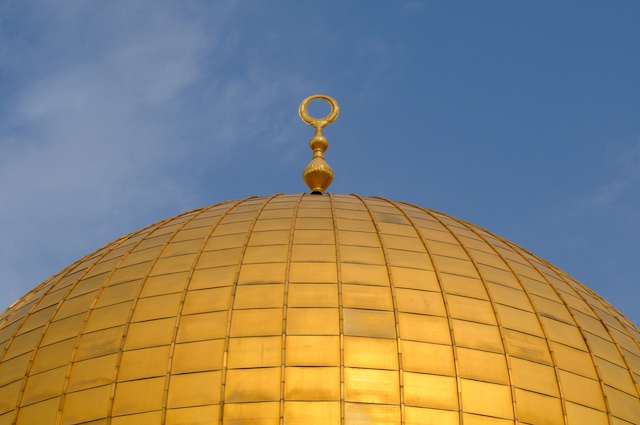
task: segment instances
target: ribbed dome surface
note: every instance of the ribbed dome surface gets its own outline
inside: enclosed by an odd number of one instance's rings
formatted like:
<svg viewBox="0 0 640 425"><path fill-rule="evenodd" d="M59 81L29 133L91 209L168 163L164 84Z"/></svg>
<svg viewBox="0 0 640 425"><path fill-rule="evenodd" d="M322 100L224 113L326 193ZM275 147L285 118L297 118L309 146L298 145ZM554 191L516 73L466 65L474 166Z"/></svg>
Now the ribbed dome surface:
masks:
<svg viewBox="0 0 640 425"><path fill-rule="evenodd" d="M0 315L0 424L213 424L431 424L436 425L521 424L623 425L640 423L640 334L638 329L608 303L557 268L521 248L478 227L434 211L377 198L342 195L313 196L304 194L246 198L196 210L158 223L114 241L72 265L33 290Z"/></svg>

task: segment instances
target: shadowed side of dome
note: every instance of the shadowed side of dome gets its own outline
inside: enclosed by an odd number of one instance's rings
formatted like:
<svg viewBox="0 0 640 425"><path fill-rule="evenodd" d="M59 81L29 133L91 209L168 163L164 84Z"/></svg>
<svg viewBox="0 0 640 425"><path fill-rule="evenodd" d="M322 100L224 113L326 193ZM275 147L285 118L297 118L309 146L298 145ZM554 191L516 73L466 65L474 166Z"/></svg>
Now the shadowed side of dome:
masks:
<svg viewBox="0 0 640 425"><path fill-rule="evenodd" d="M640 331L607 302L551 264L477 226L413 205L357 195L296 195L246 198L191 211L116 240L65 269L23 297L0 316L0 424L78 424L289 423L488 424L640 424Z"/></svg>

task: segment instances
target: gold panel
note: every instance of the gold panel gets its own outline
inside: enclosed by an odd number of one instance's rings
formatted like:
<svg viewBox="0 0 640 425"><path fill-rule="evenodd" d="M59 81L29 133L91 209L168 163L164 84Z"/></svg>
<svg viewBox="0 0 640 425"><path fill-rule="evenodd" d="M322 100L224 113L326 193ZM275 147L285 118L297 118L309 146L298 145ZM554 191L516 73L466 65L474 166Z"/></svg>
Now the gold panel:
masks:
<svg viewBox="0 0 640 425"><path fill-rule="evenodd" d="M344 365L351 367L398 370L398 348L397 341L392 339L367 338L344 336Z"/></svg>
<svg viewBox="0 0 640 425"><path fill-rule="evenodd" d="M135 323L131 324L127 332L127 337L123 349L128 350L168 344L172 342L175 327L176 317L171 318Z"/></svg>
<svg viewBox="0 0 640 425"><path fill-rule="evenodd" d="M293 241L294 245L307 244L328 244L333 245L335 242L335 236L333 230L302 230L296 229L294 233L294 237Z"/></svg>
<svg viewBox="0 0 640 425"><path fill-rule="evenodd" d="M405 406L405 425L460 425L459 413L457 411L439 410L408 406ZM466 420L464 423L467 424Z"/></svg>
<svg viewBox="0 0 640 425"><path fill-rule="evenodd" d="M57 422L58 410L61 397L56 397L45 401L20 408L16 424L19 425L46 424L53 424Z"/></svg>
<svg viewBox="0 0 640 425"><path fill-rule="evenodd" d="M326 401L340 401L340 367L287 367L285 370L285 381L284 396L286 400L309 401L317 400Z"/></svg>
<svg viewBox="0 0 640 425"><path fill-rule="evenodd" d="M55 309L55 305L47 308L31 313L27 316L18 333L18 335L32 330L47 324L49 320L51 315Z"/></svg>
<svg viewBox="0 0 640 425"><path fill-rule="evenodd" d="M545 336L544 335L537 316L533 313L514 308L499 304L495 304L495 309L498 316L503 327L530 334L541 337Z"/></svg>
<svg viewBox="0 0 640 425"><path fill-rule="evenodd" d="M454 319L452 321L455 344L459 346L477 349L486 351L503 352L501 336L497 326L483 324L459 320Z"/></svg>
<svg viewBox="0 0 640 425"><path fill-rule="evenodd" d="M372 286L356 284L343 284L342 288L343 306L351 308L363 308L381 310L393 310L393 304L391 291L389 287Z"/></svg>
<svg viewBox="0 0 640 425"><path fill-rule="evenodd" d="M524 292L520 289L510 287L499 284L488 282L486 287L488 287L494 302L523 310L533 312L531 303Z"/></svg>
<svg viewBox="0 0 640 425"><path fill-rule="evenodd" d="M291 254L291 261L296 262L329 262L336 263L336 249L334 245L294 245Z"/></svg>
<svg viewBox="0 0 640 425"><path fill-rule="evenodd" d="M166 294L170 293L181 292L183 291L190 273L184 272L180 273L174 273L158 276L148 277L144 285L141 293L141 297L147 297Z"/></svg>
<svg viewBox="0 0 640 425"><path fill-rule="evenodd" d="M182 312L185 315L215 311L228 310L230 306L232 287L230 286L200 290L192 290L187 292Z"/></svg>
<svg viewBox="0 0 640 425"><path fill-rule="evenodd" d="M464 425L514 425L514 421L507 419L501 419L497 418L478 415L467 413L463 413L462 416Z"/></svg>
<svg viewBox="0 0 640 425"><path fill-rule="evenodd" d="M400 410L400 406L394 405L351 403L346 402L345 405L345 423L351 425L367 425L371 424L382 425L394 425L400 423L401 414Z"/></svg>
<svg viewBox="0 0 640 425"><path fill-rule="evenodd" d="M198 259L197 264L197 269L215 268L217 267L237 265L240 261L242 257L242 247L236 248L229 248L221 250L209 251L203 252Z"/></svg>
<svg viewBox="0 0 640 425"><path fill-rule="evenodd" d="M400 399L399 382L399 375L398 371L392 371L369 369L344 368L345 394L345 401L369 403L398 404Z"/></svg>
<svg viewBox="0 0 640 425"><path fill-rule="evenodd" d="M131 300L135 298L142 284L143 280L134 280L132 281L118 284L114 286L109 286L102 291L94 308L98 308Z"/></svg>
<svg viewBox="0 0 640 425"><path fill-rule="evenodd" d="M616 364L620 366L627 366L621 357L617 347L613 343L598 337L594 336L590 334L586 333L587 340L589 347L593 353L595 355L612 363Z"/></svg>
<svg viewBox="0 0 640 425"><path fill-rule="evenodd" d="M365 220L360 220L346 219L337 217L336 220L337 225L336 227L340 230L347 230L365 232L375 233L376 231L375 227L371 221Z"/></svg>
<svg viewBox="0 0 640 425"><path fill-rule="evenodd" d="M238 280L238 284L278 283L284 281L286 263L268 263L266 264L252 264L242 265Z"/></svg>
<svg viewBox="0 0 640 425"><path fill-rule="evenodd" d="M428 270L423 270L392 266L390 268L393 278L394 286L398 288L404 288L425 290L432 291L440 291L440 286L439 288L437 277L434 271Z"/></svg>
<svg viewBox="0 0 640 425"><path fill-rule="evenodd" d="M598 378L593 361L589 353L557 343L551 342L551 346L553 350L556 363L560 369L562 369L573 372L592 379L598 379Z"/></svg>
<svg viewBox="0 0 640 425"><path fill-rule="evenodd" d="M279 219L258 220L255 225L254 230L257 231L282 230L289 229L292 227L292 218L281 218Z"/></svg>
<svg viewBox="0 0 640 425"><path fill-rule="evenodd" d="M494 325L497 325L495 313L490 302L471 298L453 295L446 295L449 308L449 313L452 318L460 319L483 323Z"/></svg>
<svg viewBox="0 0 640 425"><path fill-rule="evenodd" d="M387 267L382 265L357 264L345 263L341 263L341 275L343 283L360 283L370 285L374 285L389 286L389 281Z"/></svg>
<svg viewBox="0 0 640 425"><path fill-rule="evenodd" d="M337 308L289 308L287 311L287 334L296 335L335 335L339 334L339 313Z"/></svg>
<svg viewBox="0 0 640 425"><path fill-rule="evenodd" d="M132 319L135 322L177 316L182 296L181 292L173 294L159 296L139 299L134 312Z"/></svg>
<svg viewBox="0 0 640 425"><path fill-rule="evenodd" d="M400 331L400 335L403 339L444 344L451 344L451 334L448 319L444 317L428 316L404 313L398 313Z"/></svg>
<svg viewBox="0 0 640 425"><path fill-rule="evenodd" d="M473 349L458 347L457 352L459 371L460 377L464 378L509 385L509 377L505 355Z"/></svg>
<svg viewBox="0 0 640 425"><path fill-rule="evenodd" d="M219 371L176 375L172 375L170 379L167 404L167 408L187 407L219 403L220 399L221 377L223 372Z"/></svg>
<svg viewBox="0 0 640 425"><path fill-rule="evenodd" d="M229 339L227 366L229 368L250 368L274 366L278 366L281 364L282 350L282 337L278 336L270 337L256 337L234 338Z"/></svg>
<svg viewBox="0 0 640 425"><path fill-rule="evenodd" d="M76 361L89 358L102 356L116 352L120 350L124 330L124 326L111 328L87 334L83 334L80 339L76 353Z"/></svg>
<svg viewBox="0 0 640 425"><path fill-rule="evenodd" d="M223 423L226 425L244 425L249 424L272 425L280 425L280 402L272 402L270 403L226 403L224 409Z"/></svg>
<svg viewBox="0 0 640 425"><path fill-rule="evenodd" d="M291 263L290 274L289 278L290 282L305 283L328 283L337 282L337 268L335 263L317 263L305 262L303 263Z"/></svg>
<svg viewBox="0 0 640 425"><path fill-rule="evenodd" d="M518 419L523 422L535 424L543 424L547 423L551 424L558 423L562 424L564 420L561 403L560 399L527 391L516 389L515 392L516 404Z"/></svg>
<svg viewBox="0 0 640 425"><path fill-rule="evenodd" d="M340 340L338 336L297 336L287 335L286 340L285 361L287 366L340 366Z"/></svg>
<svg viewBox="0 0 640 425"><path fill-rule="evenodd" d="M163 257L169 257L182 255L195 253L200 251L203 244L203 240L205 235L198 235L198 239L193 239L181 241L172 240L166 247L163 252ZM187 233L186 231L182 231L178 234L182 236Z"/></svg>
<svg viewBox="0 0 640 425"><path fill-rule="evenodd" d="M87 293L74 298L68 299L63 303L61 305L58 311L54 317L54 320L58 320L79 314L80 313L86 313L91 306L95 299L97 294L97 290L93 292Z"/></svg>
<svg viewBox="0 0 640 425"><path fill-rule="evenodd" d="M23 383L22 381L16 381L16 382L0 387L0 412L4 413L5 412L12 410L16 407L20 393Z"/></svg>
<svg viewBox="0 0 640 425"><path fill-rule="evenodd" d="M445 345L433 344L402 340L402 363L405 371L454 376L455 372L453 349L450 345Z"/></svg>
<svg viewBox="0 0 640 425"><path fill-rule="evenodd" d="M610 424L607 414L601 411L590 408L569 402L566 403L567 419L568 423L573 424L606 425Z"/></svg>
<svg viewBox="0 0 640 425"><path fill-rule="evenodd" d="M237 266L228 266L226 267L222 267L199 269L194 270L189 287L190 290L204 289L228 286L233 285L236 274Z"/></svg>
<svg viewBox="0 0 640 425"><path fill-rule="evenodd" d="M396 288L396 294L398 309L398 311L433 315L440 316L446 316L446 312L441 292L420 291L408 289Z"/></svg>
<svg viewBox="0 0 640 425"><path fill-rule="evenodd" d="M571 325L544 317L540 317L549 339L553 341L560 342L567 345L587 351L587 349L583 337L578 329L575 325Z"/></svg>
<svg viewBox="0 0 640 425"><path fill-rule="evenodd" d="M85 333L126 324L129 320L132 311L133 301L125 302L97 309L91 311L89 318L86 325L83 330Z"/></svg>
<svg viewBox="0 0 640 425"><path fill-rule="evenodd" d="M440 273L440 279L442 283L442 288L445 293L450 294L454 294L472 298L488 300L488 297L484 283L481 280L465 276L455 275L447 273ZM439 287L436 286L436 288L431 290L440 291ZM435 276L435 272L431 274Z"/></svg>
<svg viewBox="0 0 640 425"><path fill-rule="evenodd" d="M420 252L406 251L394 249L386 249L390 265L394 266L418 269L435 270L430 259L425 252Z"/></svg>
<svg viewBox="0 0 640 425"><path fill-rule="evenodd" d="M266 309L244 310L234 310L232 315L230 336L255 336L278 335L282 335L282 308L278 309Z"/></svg>
<svg viewBox="0 0 640 425"><path fill-rule="evenodd" d="M26 405L41 401L55 396L61 393L64 386L65 380L68 370L68 366L64 366L38 374L28 376L22 399L21 404Z"/></svg>
<svg viewBox="0 0 640 425"><path fill-rule="evenodd" d="M290 284L288 288L288 307L338 307L338 285L334 283L330 284L313 284L308 283L304 284Z"/></svg>
<svg viewBox="0 0 640 425"><path fill-rule="evenodd" d="M99 387L77 392L67 394L64 401L64 407L62 421L62 425L68 425L80 423L107 417L109 410L109 405L111 394L111 385L105 385Z"/></svg>
<svg viewBox="0 0 640 425"><path fill-rule="evenodd" d="M283 244L284 245L288 244L290 237L290 230L276 230L272 231L266 231L258 232L256 231L252 232L249 241L247 245L250 246L279 245ZM220 246L227 246L225 243ZM240 247L240 244L236 245Z"/></svg>
<svg viewBox="0 0 640 425"><path fill-rule="evenodd" d="M419 238L414 235L410 237L393 235L387 235L389 234L381 236L386 247L391 249L395 249L418 252L426 252L424 246Z"/></svg>
<svg viewBox="0 0 640 425"><path fill-rule="evenodd" d="M119 367L117 380L122 381L146 378L165 375L168 370L168 362L170 351L170 345L123 352L121 362Z"/></svg>
<svg viewBox="0 0 640 425"><path fill-rule="evenodd" d="M339 246L340 257L341 261L352 263L377 264L385 264L385 260L383 252L380 247L368 247L344 245Z"/></svg>
<svg viewBox="0 0 640 425"><path fill-rule="evenodd" d="M221 369L223 363L224 343L224 339L218 339L216 340L209 340L179 344L175 345L171 370L174 374L181 373L198 372L203 371Z"/></svg>
<svg viewBox="0 0 640 425"><path fill-rule="evenodd" d="M73 349L77 340L76 338L71 338L58 343L39 348L37 352L31 368L31 373L38 373L68 363L71 359ZM4 377L10 376L10 373L5 371L4 365L9 362L6 361L0 364L0 377L1 375L0 382L4 381ZM13 371L20 370L20 366L12 366L9 368Z"/></svg>
<svg viewBox="0 0 640 425"><path fill-rule="evenodd" d="M68 385L68 391L76 391L113 383L118 354L111 354L111 355L99 357L83 361L73 363Z"/></svg>
<svg viewBox="0 0 640 425"><path fill-rule="evenodd" d="M606 407L602 389L598 381L560 370L559 377L563 392L563 397L568 400L593 408L605 411Z"/></svg>
<svg viewBox="0 0 640 425"><path fill-rule="evenodd" d="M268 246L257 246L247 247L243 260L243 264L260 263L266 263L283 262L287 261L288 251L288 245L270 245Z"/></svg>
<svg viewBox="0 0 640 425"><path fill-rule="evenodd" d="M595 356L596 364L601 376L602 381L611 386L631 394L637 394L636 388L631 378L630 371L626 368L621 367L601 359Z"/></svg>
<svg viewBox="0 0 640 425"><path fill-rule="evenodd" d="M510 387L508 386L476 381L465 379L460 380L462 399L462 409L466 412L495 417L509 419L514 419L513 408L513 404Z"/></svg>
<svg viewBox="0 0 640 425"><path fill-rule="evenodd" d="M185 342L221 338L225 336L227 327L228 311L216 312L190 315L181 317L177 335L176 342Z"/></svg>
<svg viewBox="0 0 640 425"><path fill-rule="evenodd" d="M139 425L156 424L161 423L162 419L162 412L158 411L150 412L136 414L129 414L125 416L115 417L111 419L110 425ZM92 422L91 425L102 425L102 423L95 424L97 423ZM103 425L108 425L109 423L105 421Z"/></svg>
<svg viewBox="0 0 640 425"><path fill-rule="evenodd" d="M115 416L162 409L165 381L165 377L148 379L124 382L121 382L116 385L115 396L112 413Z"/></svg>
<svg viewBox="0 0 640 425"><path fill-rule="evenodd" d="M284 424L287 425L293 424L318 425L335 424L340 423L340 402L311 402L289 401L284 401Z"/></svg>
<svg viewBox="0 0 640 425"><path fill-rule="evenodd" d="M340 230L338 233L338 240L341 245L359 246L372 247L380 247L381 245L380 238L377 233L371 232L354 231L344 230Z"/></svg>
<svg viewBox="0 0 640 425"><path fill-rule="evenodd" d="M403 375L405 404L413 406L454 410L458 410L458 393L456 383L456 379L452 377L406 372Z"/></svg>
<svg viewBox="0 0 640 425"><path fill-rule="evenodd" d="M506 329L502 332L504 333L508 353L512 356L521 358L545 364L552 364L552 360L547 343L545 339L522 333Z"/></svg>
<svg viewBox="0 0 640 425"><path fill-rule="evenodd" d="M511 368L511 373L514 386L520 388L544 394L551 395L555 397L559 397L558 383L553 366L533 362L512 357L510 362Z"/></svg>
<svg viewBox="0 0 640 425"><path fill-rule="evenodd" d="M7 361L0 363L0 387L6 384L23 378L26 374L32 354L31 353L27 353ZM62 363L55 366L61 366L67 362L70 358L66 357L61 361L57 359L52 360L55 363ZM50 369L50 367L44 368L40 367L40 370L36 371L31 370L31 373L35 373Z"/></svg>
<svg viewBox="0 0 640 425"><path fill-rule="evenodd" d="M635 424L637 424L640 417L640 403L637 397L623 392L605 385L604 388L606 396L609 402L609 406L610 410L613 415Z"/></svg>
<svg viewBox="0 0 640 425"><path fill-rule="evenodd" d="M280 366L275 368L241 369L231 369L227 371L227 375L225 389L225 399L228 403L241 402L264 401L275 401L280 399L280 393L281 371Z"/></svg>
<svg viewBox="0 0 640 425"><path fill-rule="evenodd" d="M477 271L470 260L434 255L433 260L438 271L446 273L463 275L474 278L480 278Z"/></svg>
<svg viewBox="0 0 640 425"><path fill-rule="evenodd" d="M396 338L394 313L392 312L369 310L345 309L343 310L344 320L344 335L385 338Z"/></svg>
<svg viewBox="0 0 640 425"><path fill-rule="evenodd" d="M260 284L256 285L238 286L235 294L234 309L248 309L257 308L282 307L284 298L284 284Z"/></svg>
<svg viewBox="0 0 640 425"><path fill-rule="evenodd" d="M219 412L220 410L219 405L207 405L209 406L193 407L189 408L169 409L166 412L166 425L206 424L212 423L214 424L219 422Z"/></svg>
<svg viewBox="0 0 640 425"><path fill-rule="evenodd" d="M65 340L72 337L76 337L81 331L85 318L85 314L80 314L53 322L48 328L42 340L41 345L46 345ZM11 348L15 350L14 346L19 342L22 342L23 339L38 338L41 334L39 330L34 330L27 334L24 334L14 338Z"/></svg>

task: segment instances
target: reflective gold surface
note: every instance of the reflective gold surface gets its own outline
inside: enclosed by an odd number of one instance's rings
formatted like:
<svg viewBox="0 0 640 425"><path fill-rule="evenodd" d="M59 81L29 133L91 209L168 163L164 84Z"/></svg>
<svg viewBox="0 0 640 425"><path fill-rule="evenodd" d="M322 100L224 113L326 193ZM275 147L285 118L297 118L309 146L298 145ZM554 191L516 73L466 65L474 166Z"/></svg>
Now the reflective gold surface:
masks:
<svg viewBox="0 0 640 425"><path fill-rule="evenodd" d="M382 199L343 195L313 196L302 194L249 198L195 210L155 224L117 240L73 264L20 299L0 316L0 424L329 424L609 424L640 424L640 331L607 302L547 262L481 228L434 211Z"/></svg>

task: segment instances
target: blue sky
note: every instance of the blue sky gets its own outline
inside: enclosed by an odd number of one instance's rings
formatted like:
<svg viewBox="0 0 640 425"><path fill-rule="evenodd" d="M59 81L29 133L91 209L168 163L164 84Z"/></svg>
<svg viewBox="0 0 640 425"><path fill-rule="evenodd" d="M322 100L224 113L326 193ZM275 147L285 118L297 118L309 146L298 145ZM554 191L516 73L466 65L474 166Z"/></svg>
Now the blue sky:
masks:
<svg viewBox="0 0 640 425"><path fill-rule="evenodd" d="M600 2L446 1L343 2L267 1L128 1L27 1L0 4L0 309L70 263L110 241L153 222L193 208L248 196L307 191L299 175L312 156L307 143L313 131L296 116L299 103L310 94L327 93L341 104L340 118L324 131L330 142L327 159L337 174L331 192L381 196L441 211L481 226L524 247L561 268L606 298L636 323L640 324L640 39L640 3L636 1ZM323 105L313 104L316 115L324 115Z"/></svg>

